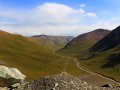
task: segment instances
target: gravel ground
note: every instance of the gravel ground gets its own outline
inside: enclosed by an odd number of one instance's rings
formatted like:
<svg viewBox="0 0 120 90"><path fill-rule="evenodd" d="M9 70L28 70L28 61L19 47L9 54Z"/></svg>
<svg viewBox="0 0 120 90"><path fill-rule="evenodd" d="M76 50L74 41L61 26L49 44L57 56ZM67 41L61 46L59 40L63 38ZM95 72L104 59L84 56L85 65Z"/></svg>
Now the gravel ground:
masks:
<svg viewBox="0 0 120 90"><path fill-rule="evenodd" d="M119 87L107 87L109 88L105 87L103 88L98 86L92 85L89 84L84 81L83 82L80 78L76 77L75 77L64 72L61 72L61 74L58 74L50 76L43 77L37 78L37 79L30 82L24 85L23 85L17 89L15 90L120 90Z"/></svg>

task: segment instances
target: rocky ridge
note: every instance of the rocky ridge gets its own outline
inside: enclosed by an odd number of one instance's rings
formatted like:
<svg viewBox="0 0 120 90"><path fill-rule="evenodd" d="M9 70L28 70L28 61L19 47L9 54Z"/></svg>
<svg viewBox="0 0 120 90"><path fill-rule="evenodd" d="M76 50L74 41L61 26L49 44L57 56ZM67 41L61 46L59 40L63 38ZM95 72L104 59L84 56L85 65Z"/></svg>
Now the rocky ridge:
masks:
<svg viewBox="0 0 120 90"><path fill-rule="evenodd" d="M16 90L120 90L119 87L114 87L110 86L106 87L100 87L86 83L85 81L82 81L80 77L75 77L66 73L67 72L61 72L60 74L49 76L37 78L37 79L30 82L24 85L23 85Z"/></svg>

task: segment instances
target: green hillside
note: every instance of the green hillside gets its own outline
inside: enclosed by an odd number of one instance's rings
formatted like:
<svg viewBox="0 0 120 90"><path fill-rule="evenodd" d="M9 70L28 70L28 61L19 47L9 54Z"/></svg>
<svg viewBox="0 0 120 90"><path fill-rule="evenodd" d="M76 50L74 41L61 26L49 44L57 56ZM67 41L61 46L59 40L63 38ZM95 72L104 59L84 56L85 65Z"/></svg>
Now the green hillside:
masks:
<svg viewBox="0 0 120 90"><path fill-rule="evenodd" d="M120 26L118 27L111 32L111 33L106 36L101 40L94 45L90 48L88 49L88 53L84 53L83 55L79 55L79 58L80 64L96 72L112 78L118 81L120 81L120 75L119 77L120 71Z"/></svg>
<svg viewBox="0 0 120 90"><path fill-rule="evenodd" d="M120 49L118 49L120 46L117 48L115 48L108 51L99 53L94 56L94 57L84 60L79 59L80 64L84 67L86 67L91 70L93 71L101 74L116 80L119 81L120 81L120 75L119 77L120 71Z"/></svg>
<svg viewBox="0 0 120 90"><path fill-rule="evenodd" d="M33 79L38 77L39 76L48 75L61 72L62 70L63 72L65 65L66 67L66 69L65 69L67 72L72 74L77 75L81 74L81 73L77 67L76 68L76 63L71 59L64 57L51 53L43 46L36 43L31 39L20 35L11 34L3 31L0 31L0 61L6 63L8 66L17 68L23 73L27 76L28 79ZM70 62L68 62L66 66L66 63L68 61Z"/></svg>
<svg viewBox="0 0 120 90"><path fill-rule="evenodd" d="M59 53L64 55L71 56L73 57L78 55L82 52L89 48L104 37L105 36L110 33L110 31L105 29L96 29L96 30L86 33L80 35L67 44L64 48L59 51Z"/></svg>

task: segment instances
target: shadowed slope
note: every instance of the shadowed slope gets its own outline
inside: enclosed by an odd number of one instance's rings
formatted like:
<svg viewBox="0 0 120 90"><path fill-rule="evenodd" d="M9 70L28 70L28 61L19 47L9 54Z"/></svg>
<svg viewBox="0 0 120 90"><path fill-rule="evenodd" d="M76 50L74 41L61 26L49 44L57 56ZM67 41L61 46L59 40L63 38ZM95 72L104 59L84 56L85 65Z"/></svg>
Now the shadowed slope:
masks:
<svg viewBox="0 0 120 90"><path fill-rule="evenodd" d="M90 48L90 51L93 52L100 52L108 50L113 48L120 44L120 27L118 27L115 29L108 35L98 42Z"/></svg>
<svg viewBox="0 0 120 90"><path fill-rule="evenodd" d="M88 48L89 53L84 54L83 57L80 55L79 57L81 65L82 65L97 72L98 73L99 73L112 78L118 81L120 81L120 75L119 77L120 71L120 26L115 29L109 34L101 40L94 45L89 49ZM92 57L91 58L87 57L86 60L81 60L81 56L82 58L87 56L91 56L92 53Z"/></svg>

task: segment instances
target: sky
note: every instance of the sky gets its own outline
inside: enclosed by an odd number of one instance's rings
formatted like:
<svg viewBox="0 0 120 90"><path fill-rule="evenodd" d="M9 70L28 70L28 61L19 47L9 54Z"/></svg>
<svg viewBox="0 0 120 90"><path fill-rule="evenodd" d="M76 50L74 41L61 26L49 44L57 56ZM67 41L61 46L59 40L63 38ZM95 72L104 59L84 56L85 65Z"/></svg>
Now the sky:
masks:
<svg viewBox="0 0 120 90"><path fill-rule="evenodd" d="M95 30L96 29L100 28L112 30L113 29L120 25L120 9L119 11L120 5L120 0L0 0L0 29L8 32L20 34L27 36L38 35L42 34L55 35L63 35L76 36L80 34Z"/></svg>

